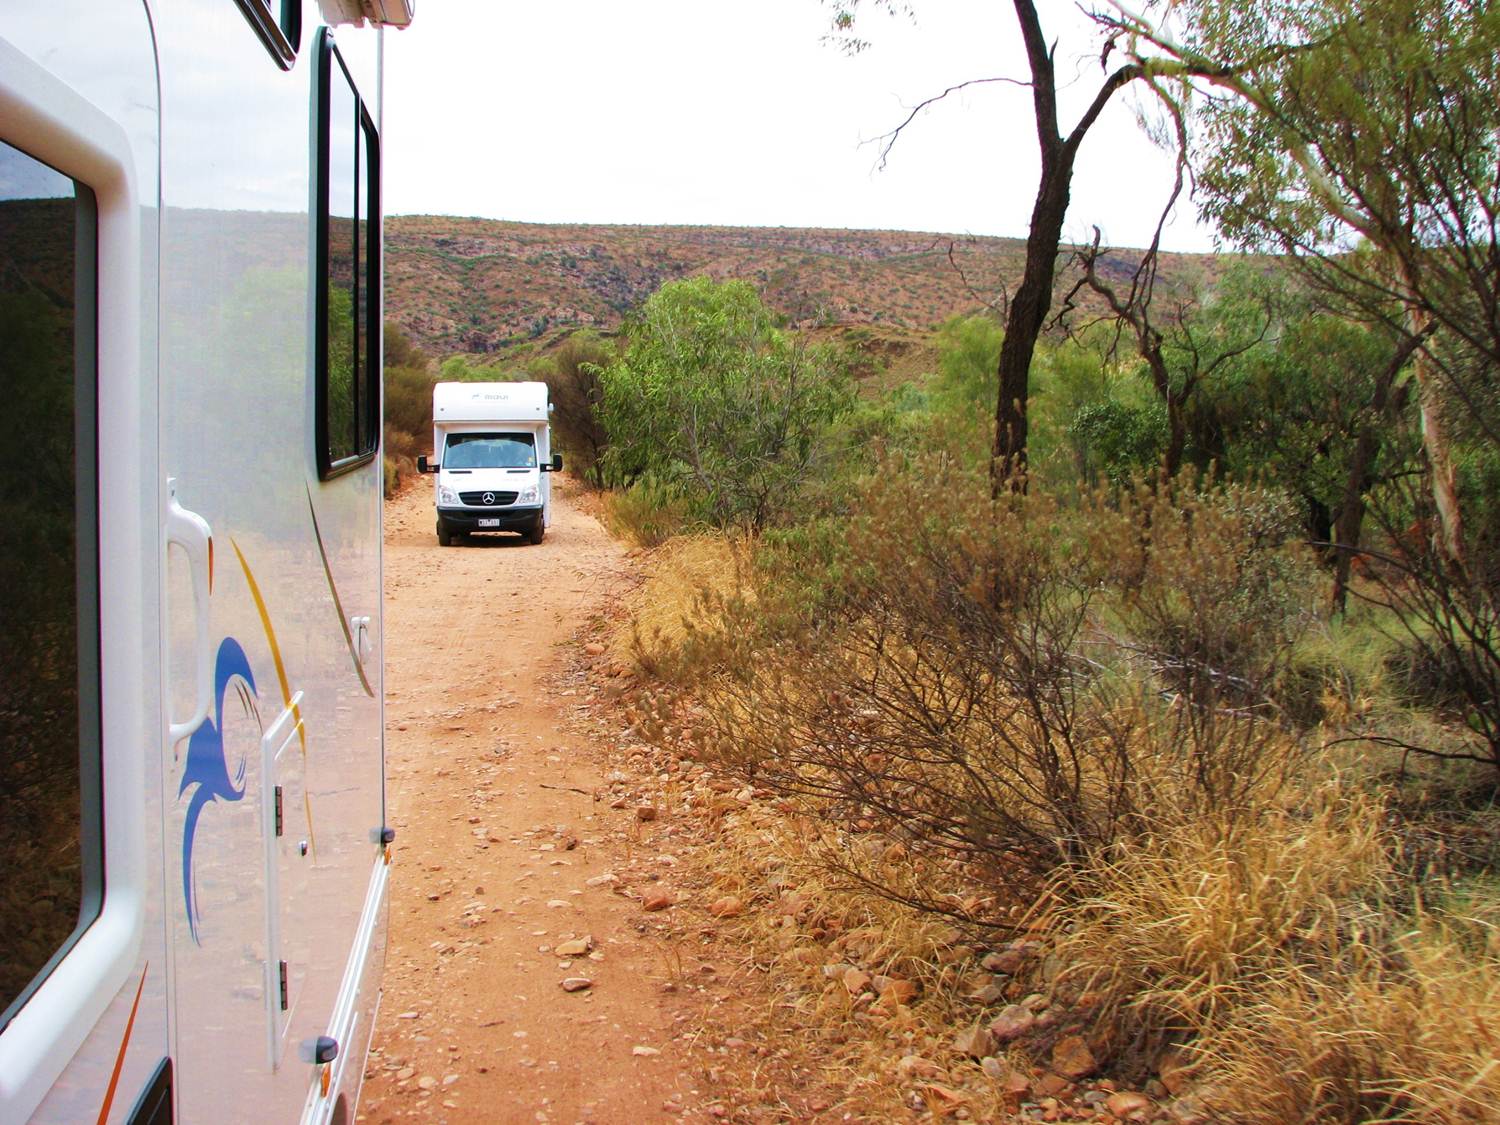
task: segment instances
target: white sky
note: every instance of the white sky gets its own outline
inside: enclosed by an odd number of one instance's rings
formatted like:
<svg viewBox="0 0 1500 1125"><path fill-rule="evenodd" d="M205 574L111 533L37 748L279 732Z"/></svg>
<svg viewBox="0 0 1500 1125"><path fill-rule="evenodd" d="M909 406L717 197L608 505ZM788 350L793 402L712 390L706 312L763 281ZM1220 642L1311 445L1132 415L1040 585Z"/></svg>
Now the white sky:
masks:
<svg viewBox="0 0 1500 1125"><path fill-rule="evenodd" d="M915 0L916 23L872 9L861 13L860 31L874 46L854 58L823 42L831 11L816 0L573 0L562 3L421 0L412 28L386 36L385 133L386 212L465 215L538 222L838 227L1024 237L1035 190L1038 161L1029 89L990 84L956 94L926 111L902 134L884 170L876 170L877 145L864 143L896 127L916 103L966 79L1026 75L1015 15L1005 0ZM1140 133L1129 93L1117 97L1086 139L1076 170L1066 236L1083 241L1097 222L1110 245L1145 245L1171 185L1171 162ZM1095 41L1071 2L1039 0L1047 33L1058 40L1059 77L1064 80L1064 132L1102 80ZM1207 250L1212 240L1184 199L1165 242L1169 249Z"/></svg>

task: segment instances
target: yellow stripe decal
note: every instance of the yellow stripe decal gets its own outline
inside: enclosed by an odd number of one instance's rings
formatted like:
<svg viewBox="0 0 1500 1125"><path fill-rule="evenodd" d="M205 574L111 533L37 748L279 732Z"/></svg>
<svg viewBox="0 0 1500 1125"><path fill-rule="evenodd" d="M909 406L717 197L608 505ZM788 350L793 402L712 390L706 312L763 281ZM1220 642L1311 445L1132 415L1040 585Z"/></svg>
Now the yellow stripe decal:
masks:
<svg viewBox="0 0 1500 1125"><path fill-rule="evenodd" d="M231 544L239 560L263 626L268 642L285 706L292 709L295 720L305 766L307 754L306 733L299 707L293 707L289 683L278 642L263 596L245 557L235 540L231 537ZM304 785L304 803L307 821L310 847L316 859L316 847L310 797Z"/></svg>
<svg viewBox="0 0 1500 1125"><path fill-rule="evenodd" d="M231 544L238 558L244 573L266 635L282 694L284 705L290 707L292 702L288 679L278 642L261 592L246 559L235 540L231 536ZM304 756L306 752L306 740L299 707L293 709L297 724Z"/></svg>

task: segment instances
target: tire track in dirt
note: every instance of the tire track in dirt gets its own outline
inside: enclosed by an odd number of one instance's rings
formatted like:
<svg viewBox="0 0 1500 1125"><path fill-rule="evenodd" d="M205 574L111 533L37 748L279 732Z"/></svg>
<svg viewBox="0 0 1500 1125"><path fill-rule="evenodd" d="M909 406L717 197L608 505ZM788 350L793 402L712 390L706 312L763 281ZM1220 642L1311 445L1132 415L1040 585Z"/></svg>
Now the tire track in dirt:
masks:
<svg viewBox="0 0 1500 1125"><path fill-rule="evenodd" d="M461 1123L682 1121L698 1118L685 1050L671 1035L689 1019L662 990L672 940L628 889L603 877L639 863L634 809L613 807L608 797L612 766L570 719L583 705L588 689L574 647L576 635L631 572L623 551L579 505L569 481L554 481L554 525L538 547L510 535L486 536L444 550L436 542L430 490L420 483L388 503L386 513L386 689L388 822L397 829L390 906L391 928L384 987L358 1120L384 1124L404 1120ZM591 937L591 954L558 956L559 944ZM568 977L589 977L593 987L567 994L560 984Z"/></svg>

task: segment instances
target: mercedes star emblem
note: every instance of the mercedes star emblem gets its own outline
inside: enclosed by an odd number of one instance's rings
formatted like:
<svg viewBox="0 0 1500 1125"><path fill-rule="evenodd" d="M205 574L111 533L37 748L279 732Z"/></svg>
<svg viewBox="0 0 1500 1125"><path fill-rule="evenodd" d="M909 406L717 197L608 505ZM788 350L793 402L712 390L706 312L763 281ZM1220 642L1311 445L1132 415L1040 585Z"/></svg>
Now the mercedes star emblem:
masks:
<svg viewBox="0 0 1500 1125"><path fill-rule="evenodd" d="M485 492L482 496L482 503L487 506L491 506L495 504L496 498L494 492Z"/></svg>

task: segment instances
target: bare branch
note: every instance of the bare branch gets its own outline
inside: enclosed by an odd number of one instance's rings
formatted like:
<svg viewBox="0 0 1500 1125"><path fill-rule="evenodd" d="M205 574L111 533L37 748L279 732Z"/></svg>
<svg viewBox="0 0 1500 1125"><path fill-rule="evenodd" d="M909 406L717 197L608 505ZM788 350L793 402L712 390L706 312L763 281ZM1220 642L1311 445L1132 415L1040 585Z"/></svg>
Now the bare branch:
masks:
<svg viewBox="0 0 1500 1125"><path fill-rule="evenodd" d="M973 86L988 84L1006 84L1025 88L1031 86L1031 82L1005 77L992 77L966 81L949 87L940 93L923 100L911 109L907 117L892 130L862 143L867 144L880 143L880 150L876 166L876 170L884 170L890 153L898 137L915 119L921 112L952 94Z"/></svg>

